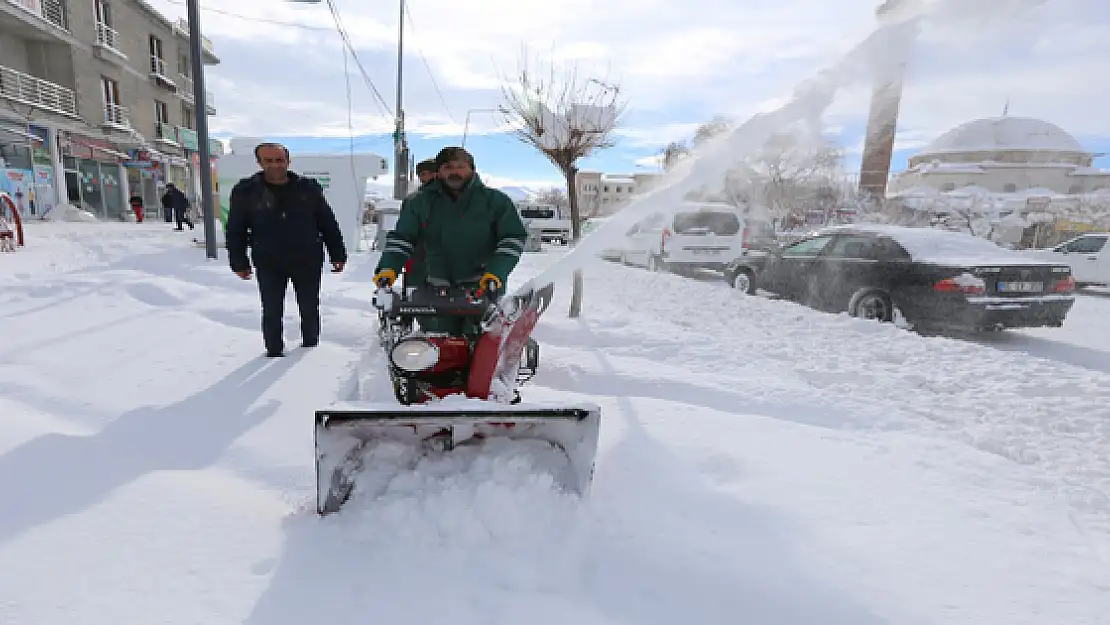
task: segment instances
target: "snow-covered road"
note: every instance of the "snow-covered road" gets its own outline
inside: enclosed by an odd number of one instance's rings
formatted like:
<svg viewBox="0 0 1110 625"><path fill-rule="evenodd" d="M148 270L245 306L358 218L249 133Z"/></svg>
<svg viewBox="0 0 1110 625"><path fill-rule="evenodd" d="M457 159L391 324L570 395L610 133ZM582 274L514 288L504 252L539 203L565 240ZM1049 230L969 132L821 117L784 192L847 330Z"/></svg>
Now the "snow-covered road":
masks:
<svg viewBox="0 0 1110 625"><path fill-rule="evenodd" d="M546 490L512 458L473 465L463 476L431 476L419 489L356 505L323 521L313 515L311 412L355 391L363 354L373 346L373 316L367 303L372 257L357 258L346 274L325 277L323 343L278 361L261 358L256 289L161 224L34 224L27 249L0 262L0 623L346 624L473 623L797 624L1102 625L1110 608L1110 343L1110 297L1084 296L1062 330L1007 333L980 342L932 338L736 293L727 287L598 262L588 268L586 316L566 319L566 287L537 330L544 360L527 396L541 401L584 397L603 405L602 442L593 497L584 504ZM554 259L529 254L520 276ZM288 344L299 344L292 306L286 323Z"/></svg>

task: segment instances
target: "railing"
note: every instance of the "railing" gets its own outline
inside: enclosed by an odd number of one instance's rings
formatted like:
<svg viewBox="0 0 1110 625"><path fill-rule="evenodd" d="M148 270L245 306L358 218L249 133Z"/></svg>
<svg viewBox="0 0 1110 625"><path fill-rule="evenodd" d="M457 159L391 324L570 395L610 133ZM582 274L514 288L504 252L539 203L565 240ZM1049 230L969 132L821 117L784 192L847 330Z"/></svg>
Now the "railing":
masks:
<svg viewBox="0 0 1110 625"><path fill-rule="evenodd" d="M64 30L68 30L68 21L63 0L8 0L8 3L23 9L32 14L37 16L58 27Z"/></svg>
<svg viewBox="0 0 1110 625"><path fill-rule="evenodd" d="M175 126L164 122L157 122L155 127L156 135L156 139L167 142L171 142L175 144L179 143L177 130Z"/></svg>
<svg viewBox="0 0 1110 625"><path fill-rule="evenodd" d="M187 36L190 36L190 28L187 20L183 18L179 18L175 24L175 29ZM202 35L200 37L203 50L211 55L215 56L214 48L210 39Z"/></svg>
<svg viewBox="0 0 1110 625"><path fill-rule="evenodd" d="M192 104L195 100L194 95L194 84L192 78L179 74L178 84L179 86L178 93L180 97L188 103Z"/></svg>
<svg viewBox="0 0 1110 625"><path fill-rule="evenodd" d="M104 115L105 123L115 126L125 128L130 128L131 126L129 119L128 110L126 107L116 104L106 104L104 108Z"/></svg>
<svg viewBox="0 0 1110 625"><path fill-rule="evenodd" d="M97 43L103 46L118 52L121 51L119 39L119 33L114 29L103 22L97 21L96 26Z"/></svg>
<svg viewBox="0 0 1110 625"><path fill-rule="evenodd" d="M155 75L168 78L167 68L165 60L159 57L152 55L150 58L151 73L155 74Z"/></svg>
<svg viewBox="0 0 1110 625"><path fill-rule="evenodd" d="M76 95L74 91L62 86L15 70L4 66L0 66L0 96L23 104L35 106L39 108L60 112L74 117L78 116Z"/></svg>

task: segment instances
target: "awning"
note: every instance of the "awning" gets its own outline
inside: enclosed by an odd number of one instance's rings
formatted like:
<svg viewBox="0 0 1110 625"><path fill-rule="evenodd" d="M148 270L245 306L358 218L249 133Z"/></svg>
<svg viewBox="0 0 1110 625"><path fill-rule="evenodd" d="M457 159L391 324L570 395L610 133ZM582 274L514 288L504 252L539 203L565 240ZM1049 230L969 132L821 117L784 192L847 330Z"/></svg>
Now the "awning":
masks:
<svg viewBox="0 0 1110 625"><path fill-rule="evenodd" d="M0 125L0 132L8 133L25 138L32 141L42 141L41 137L35 135L22 130Z"/></svg>
<svg viewBox="0 0 1110 625"><path fill-rule="evenodd" d="M83 146L87 147L93 150L112 155L125 160L130 160L130 155L122 152L102 147L90 145Z"/></svg>

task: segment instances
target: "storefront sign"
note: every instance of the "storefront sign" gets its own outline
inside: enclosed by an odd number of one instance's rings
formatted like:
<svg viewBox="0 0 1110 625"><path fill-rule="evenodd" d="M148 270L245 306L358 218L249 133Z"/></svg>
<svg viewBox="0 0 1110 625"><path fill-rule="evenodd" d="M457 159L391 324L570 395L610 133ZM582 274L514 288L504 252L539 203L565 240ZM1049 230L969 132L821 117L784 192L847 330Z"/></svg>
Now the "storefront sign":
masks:
<svg viewBox="0 0 1110 625"><path fill-rule="evenodd" d="M106 141L87 137L67 132L59 132L59 143L63 155L104 162L119 163L127 161L127 155L121 152L112 144Z"/></svg>
<svg viewBox="0 0 1110 625"><path fill-rule="evenodd" d="M186 150L197 151L199 148L198 133L194 130L182 127L178 127L177 131L178 135L178 140L181 146Z"/></svg>
<svg viewBox="0 0 1110 625"><path fill-rule="evenodd" d="M322 187L325 190L329 189L331 185L331 177L329 172L304 172L300 175L315 179Z"/></svg>

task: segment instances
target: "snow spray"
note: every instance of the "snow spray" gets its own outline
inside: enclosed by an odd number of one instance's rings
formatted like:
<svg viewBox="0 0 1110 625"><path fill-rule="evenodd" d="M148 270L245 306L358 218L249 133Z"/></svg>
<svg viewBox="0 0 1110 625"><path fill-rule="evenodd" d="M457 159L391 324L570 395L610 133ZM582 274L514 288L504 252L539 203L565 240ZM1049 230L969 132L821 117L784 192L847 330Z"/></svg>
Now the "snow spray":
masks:
<svg viewBox="0 0 1110 625"><path fill-rule="evenodd" d="M719 186L732 166L742 157L758 150L776 134L800 122L819 128L821 119L840 89L889 73L905 56L891 53L905 50L925 26L941 29L969 26L981 27L1048 2L1043 0L910 0L881 23L874 31L830 66L811 78L797 85L787 102L773 111L757 114L728 132L710 140L664 176L656 188L633 200L623 209L608 217L602 226L584 238L568 253L541 273L519 287L517 293L526 292L535 285L557 281L594 258L605 246L620 240L631 226L653 212L669 212L681 204L689 192Z"/></svg>

